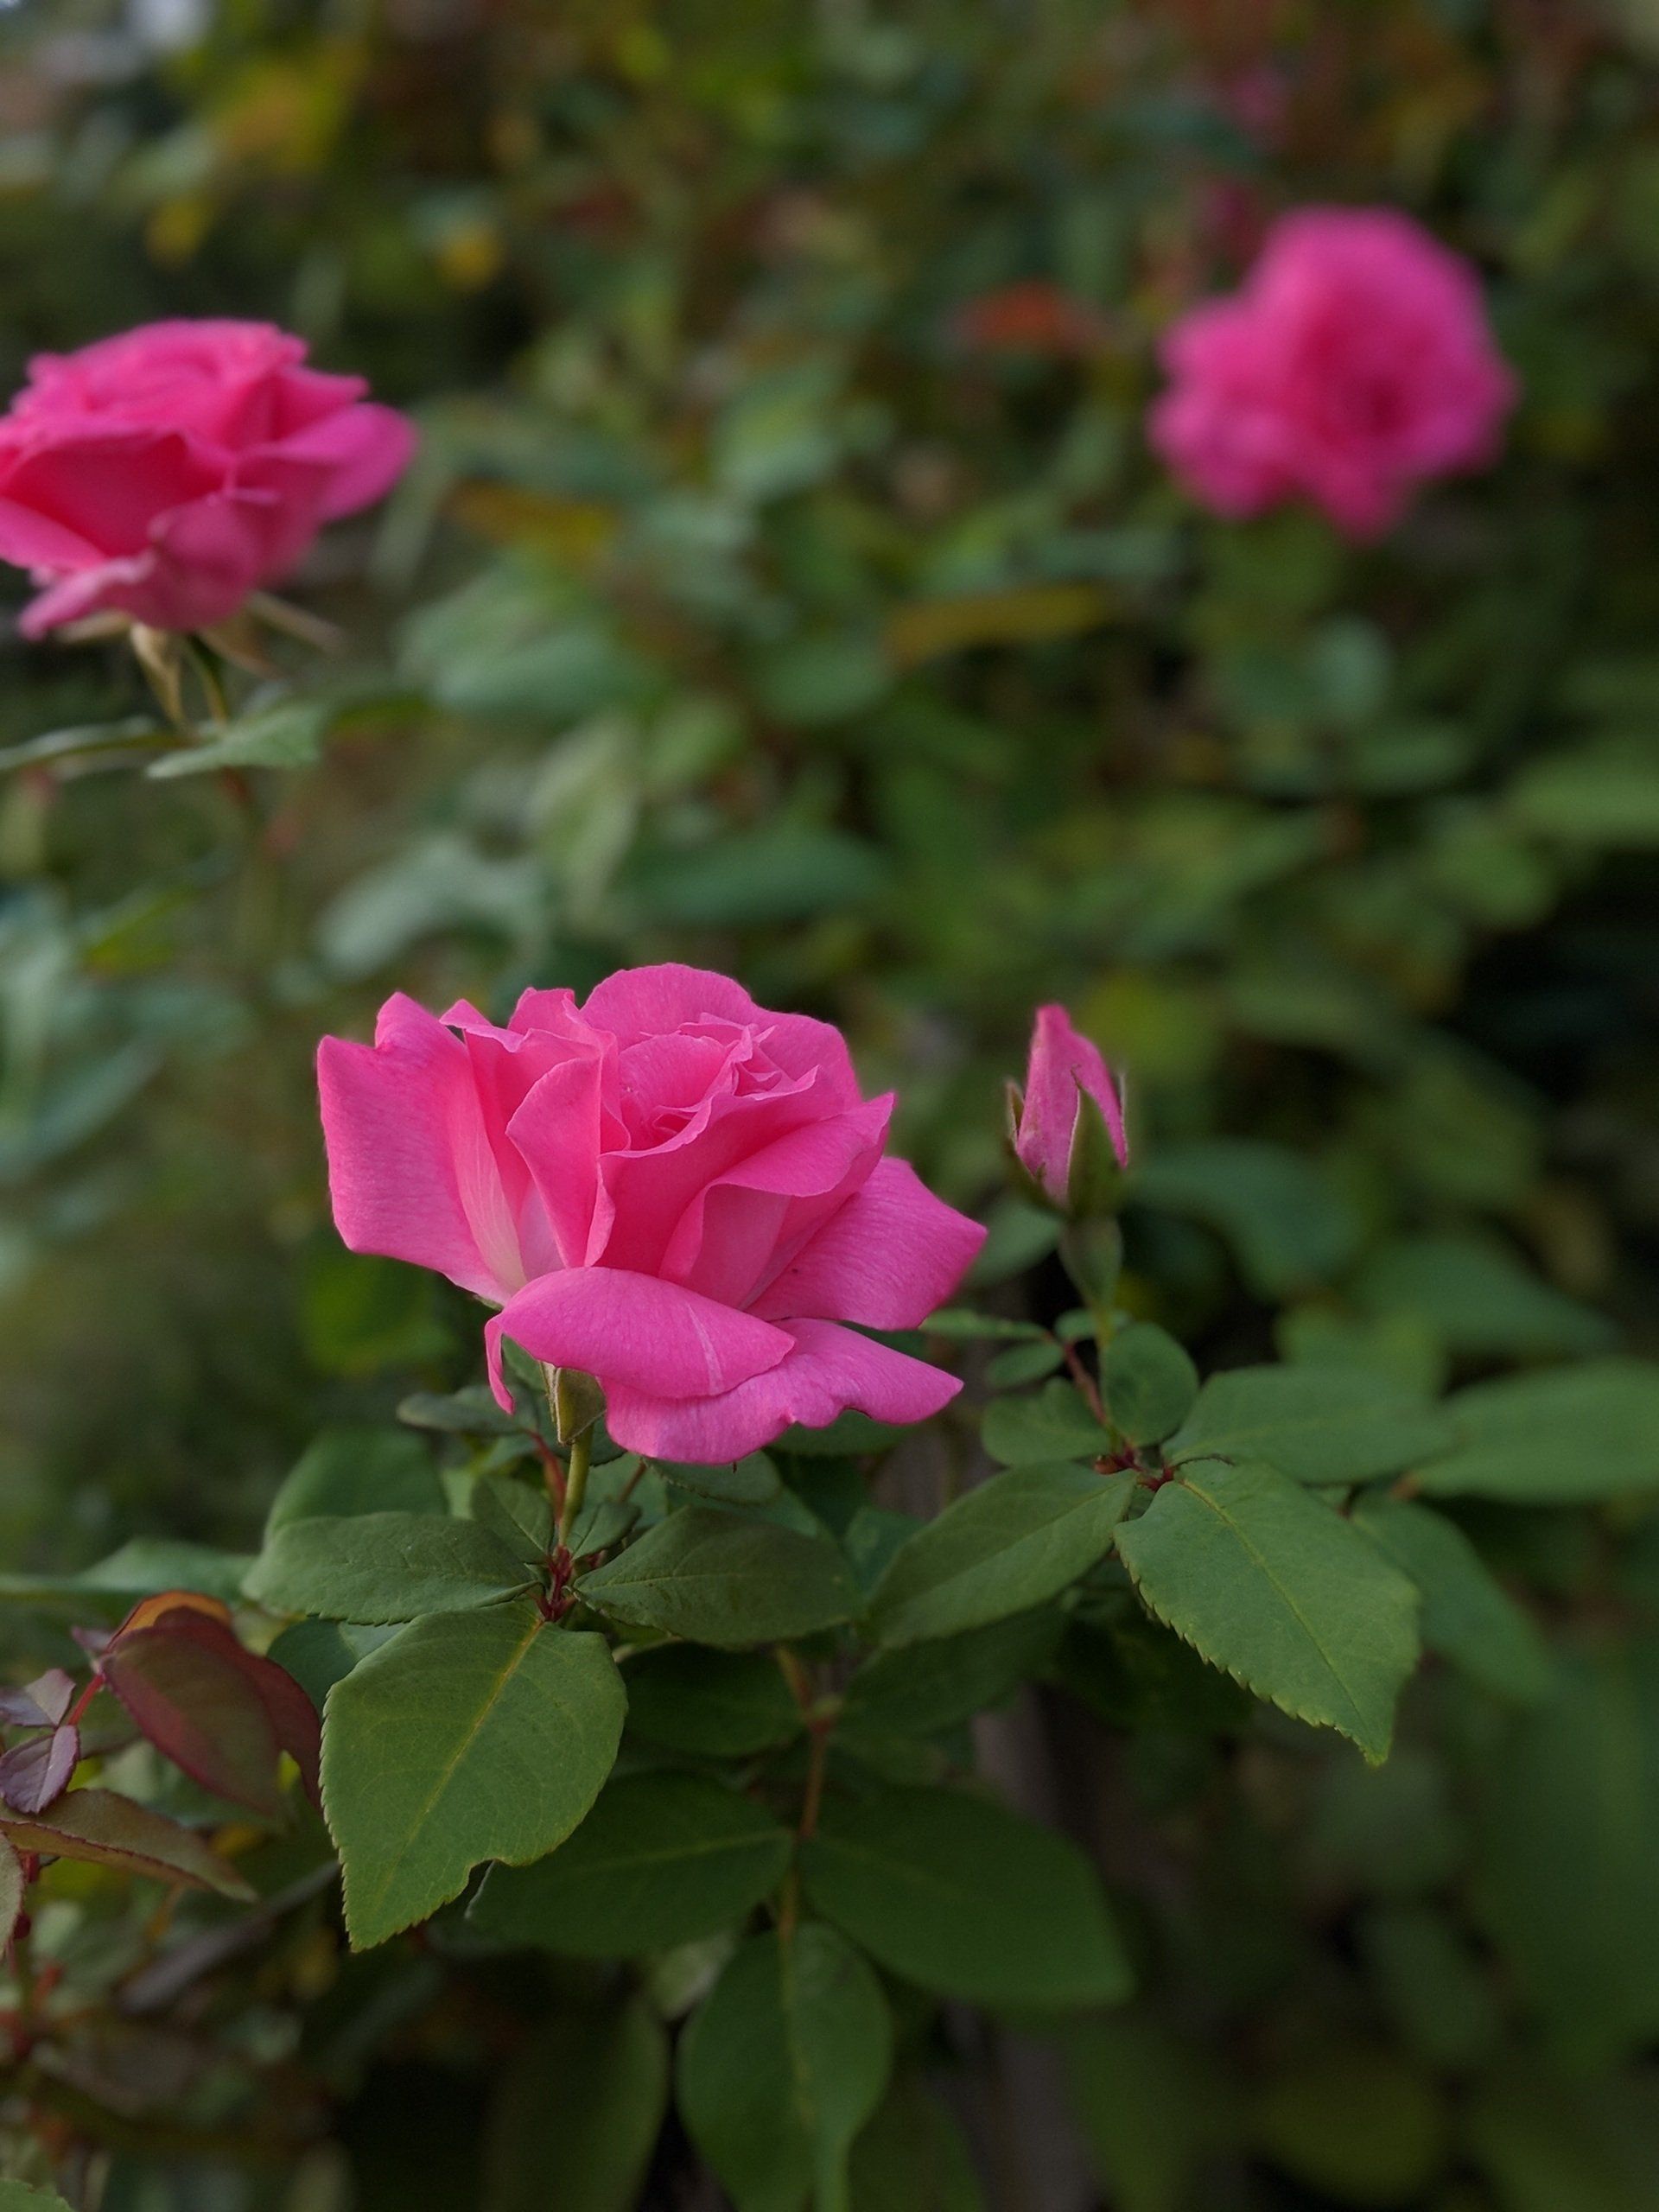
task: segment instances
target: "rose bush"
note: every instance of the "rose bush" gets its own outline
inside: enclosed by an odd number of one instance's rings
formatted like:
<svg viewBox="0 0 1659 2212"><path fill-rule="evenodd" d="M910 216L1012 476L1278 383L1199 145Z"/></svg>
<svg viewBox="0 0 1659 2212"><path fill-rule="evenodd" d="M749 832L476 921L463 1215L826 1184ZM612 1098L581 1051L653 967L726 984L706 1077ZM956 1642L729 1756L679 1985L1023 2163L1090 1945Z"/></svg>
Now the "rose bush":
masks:
<svg viewBox="0 0 1659 2212"><path fill-rule="evenodd" d="M1166 334L1161 351L1172 384L1154 405L1149 427L1154 445L1197 498L1225 517L1245 518L1299 495L1313 501L1351 537L1371 538L1390 526L1421 480L1484 465L1496 456L1500 426L1515 397L1514 379L1491 340L1474 272L1409 218L1392 208L1310 208L1287 215L1275 225L1240 293L1194 308Z"/></svg>
<svg viewBox="0 0 1659 2212"><path fill-rule="evenodd" d="M957 1381L843 1325L894 1330L917 1325L955 1288L984 1232L928 1192L905 1161L883 1156L893 1096L863 1099L842 1037L825 1022L760 1009L739 983L706 970L671 964L615 974L579 1006L570 990L526 991L505 1027L462 1001L438 1020L399 995L383 1007L372 1049L332 1037L320 1049L319 1071L335 1221L350 1247L429 1267L502 1308L486 1328L496 1395L511 1407L499 1363L503 1336L550 1365L591 1373L605 1389L611 1433L627 1447L691 1463L734 1459L769 1442L791 1423L822 1427L849 1407L891 1423L925 1419L955 1395Z"/></svg>
<svg viewBox="0 0 1659 2212"><path fill-rule="evenodd" d="M265 323L177 320L142 327L66 355L40 355L29 363L29 383L0 421L0 558L28 569L42 589L20 618L30 637L95 613L116 610L158 630L190 631L224 621L256 590L290 574L324 524L378 500L404 470L413 448L413 426L394 410L366 401L365 380L308 368L304 342Z"/></svg>

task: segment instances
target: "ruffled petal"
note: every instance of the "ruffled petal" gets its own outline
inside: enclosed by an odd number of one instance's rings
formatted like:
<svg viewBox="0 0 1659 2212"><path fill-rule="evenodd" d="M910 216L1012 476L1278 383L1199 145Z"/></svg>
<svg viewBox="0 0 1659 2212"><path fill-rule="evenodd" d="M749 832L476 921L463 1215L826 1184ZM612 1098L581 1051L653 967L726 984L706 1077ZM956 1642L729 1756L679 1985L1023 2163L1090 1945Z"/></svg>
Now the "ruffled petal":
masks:
<svg viewBox="0 0 1659 2212"><path fill-rule="evenodd" d="M889 1157L880 1161L869 1176L750 1304L753 1312L777 1321L815 1316L889 1330L917 1326L952 1294L985 1241L986 1230L929 1192L906 1161Z"/></svg>
<svg viewBox="0 0 1659 2212"><path fill-rule="evenodd" d="M801 1320L783 1327L794 1349L781 1363L719 1395L683 1401L626 1386L607 1386L607 1425L617 1444L645 1454L692 1464L719 1465L765 1447L792 1424L821 1428L850 1408L884 1422L906 1424L928 1419L957 1394L961 1382L942 1370L846 1329L822 1320Z"/></svg>
<svg viewBox="0 0 1659 2212"><path fill-rule="evenodd" d="M744 1025L756 1020L759 1011L747 991L734 980L721 974L676 963L620 970L596 986L582 1007L582 1017L592 1025L612 1032L622 1046L710 1018Z"/></svg>
<svg viewBox="0 0 1659 2212"><path fill-rule="evenodd" d="M596 1376L607 1390L632 1389L665 1399L701 1398L729 1391L785 1358L792 1349L789 1335L767 1323L653 1276L609 1268L569 1269L539 1278L518 1293L486 1326L496 1395L508 1404L499 1369L499 1340L505 1336L546 1364L575 1369Z"/></svg>
<svg viewBox="0 0 1659 2212"><path fill-rule="evenodd" d="M410 1000L398 994L382 1008L373 1047L327 1037L318 1049L318 1075L334 1213L341 1236L351 1249L389 1256L434 1269L468 1290L496 1301L508 1298L524 1279L512 1217L496 1166L465 1048L456 1036Z"/></svg>
<svg viewBox="0 0 1659 2212"><path fill-rule="evenodd" d="M877 1168L894 1102L890 1094L828 1119L810 1123L750 1154L698 1192L685 1209L668 1241L662 1263L664 1274L728 1302L752 1308L756 1289L862 1185ZM864 1318L836 1313L830 1318Z"/></svg>

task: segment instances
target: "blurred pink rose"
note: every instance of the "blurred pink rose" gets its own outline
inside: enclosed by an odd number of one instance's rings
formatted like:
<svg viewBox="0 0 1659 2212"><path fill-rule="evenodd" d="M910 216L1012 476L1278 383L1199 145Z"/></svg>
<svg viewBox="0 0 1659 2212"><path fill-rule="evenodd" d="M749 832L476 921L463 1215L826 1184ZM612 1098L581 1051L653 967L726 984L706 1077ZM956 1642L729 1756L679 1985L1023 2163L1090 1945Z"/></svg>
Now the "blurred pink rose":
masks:
<svg viewBox="0 0 1659 2212"><path fill-rule="evenodd" d="M1035 1018L1025 1092L1017 1107L1014 1149L1022 1166L1054 1204L1065 1207L1072 1198L1073 1157L1086 1095L1099 1108L1120 1167L1128 1166L1128 1150L1119 1090L1097 1046L1075 1028L1065 1007L1051 1003L1039 1008Z"/></svg>
<svg viewBox="0 0 1659 2212"><path fill-rule="evenodd" d="M529 990L504 1028L461 1002L438 1020L401 995L382 1007L373 1048L330 1037L320 1047L319 1072L335 1223L348 1246L431 1268L503 1308L485 1330L497 1397L510 1404L499 1363L504 1334L543 1362L592 1374L605 1389L609 1430L622 1446L669 1459L715 1464L761 1447L792 1422L819 1427L850 1407L885 1421L916 1421L938 1410L960 1386L940 1370L839 1325L895 1330L917 1325L951 1292L982 1242L982 1230L928 1192L906 1162L882 1157L893 1096L864 1101L840 1033L817 1020L760 1009L737 982L713 972L669 964L618 972L578 1005L570 990Z"/></svg>
<svg viewBox="0 0 1659 2212"><path fill-rule="evenodd" d="M1190 310L1166 335L1161 354L1172 382L1150 412L1151 442L1193 495L1223 515L1244 518L1300 494L1313 501L1351 538L1370 538L1390 526L1421 480L1490 463L1498 450L1502 421L1516 398L1515 379L1492 342L1474 271L1408 218L1391 209L1311 208L1280 219L1240 292Z"/></svg>
<svg viewBox="0 0 1659 2212"><path fill-rule="evenodd" d="M154 628L184 632L224 621L253 592L292 571L325 523L378 499L405 468L415 442L411 423L391 409L365 402L364 380L307 368L304 342L265 324L223 321L172 321L141 327L65 356L42 355L30 362L29 384L0 421L0 558L26 569L44 588L22 613L22 629L31 637L98 611L117 609Z"/></svg>

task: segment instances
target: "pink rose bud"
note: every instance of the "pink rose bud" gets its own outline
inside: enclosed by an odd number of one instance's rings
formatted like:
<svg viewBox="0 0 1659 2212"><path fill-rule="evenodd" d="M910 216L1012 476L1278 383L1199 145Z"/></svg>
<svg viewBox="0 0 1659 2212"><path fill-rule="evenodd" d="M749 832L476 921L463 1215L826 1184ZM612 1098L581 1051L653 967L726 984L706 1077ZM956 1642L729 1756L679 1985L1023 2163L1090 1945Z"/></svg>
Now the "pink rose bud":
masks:
<svg viewBox="0 0 1659 2212"><path fill-rule="evenodd" d="M1051 1003L1039 1008L1035 1018L1025 1093L1013 1092L1014 1150L1022 1166L1053 1205L1073 1212L1100 1210L1101 1186L1128 1165L1120 1091L1097 1047L1075 1028L1065 1007ZM1091 1128L1100 1132L1103 1141L1090 1143ZM1087 1158L1095 1150L1102 1155L1098 1161Z"/></svg>
<svg viewBox="0 0 1659 2212"><path fill-rule="evenodd" d="M1488 465L1498 452L1502 423L1517 396L1514 376L1494 347L1474 270L1410 219L1395 210L1330 207L1294 212L1275 224L1240 292L1194 308L1166 333L1160 353L1171 382L1149 416L1150 441L1192 494L1220 515L1243 518L1297 497L1313 501L1351 538L1373 538L1395 523L1421 481Z"/></svg>
<svg viewBox="0 0 1659 2212"><path fill-rule="evenodd" d="M334 1220L347 1246L430 1268L502 1309L485 1328L493 1385L510 1407L499 1363L504 1336L546 1364L597 1378L614 1440L645 1455L691 1463L726 1462L766 1446L792 1423L821 1427L850 1407L886 1422L913 1422L935 1414L960 1388L954 1377L858 1332L916 1327L951 1293L983 1242L984 1230L931 1194L903 1160L884 1156L893 1096L864 1100L842 1034L823 1021L759 1008L738 983L717 973L668 964L613 974L580 1005L569 989L529 990L503 1027L461 1002L437 1019L400 995L382 1007L373 1046L326 1038L318 1067Z"/></svg>
<svg viewBox="0 0 1659 2212"><path fill-rule="evenodd" d="M413 425L393 410L367 402L364 380L307 368L305 343L264 323L181 320L145 326L66 356L41 355L30 362L29 384L0 421L0 558L28 569L41 590L20 619L29 637L98 612L116 610L153 629L188 632L223 622L253 593L291 574L326 523L378 500L402 474L414 448Z"/></svg>

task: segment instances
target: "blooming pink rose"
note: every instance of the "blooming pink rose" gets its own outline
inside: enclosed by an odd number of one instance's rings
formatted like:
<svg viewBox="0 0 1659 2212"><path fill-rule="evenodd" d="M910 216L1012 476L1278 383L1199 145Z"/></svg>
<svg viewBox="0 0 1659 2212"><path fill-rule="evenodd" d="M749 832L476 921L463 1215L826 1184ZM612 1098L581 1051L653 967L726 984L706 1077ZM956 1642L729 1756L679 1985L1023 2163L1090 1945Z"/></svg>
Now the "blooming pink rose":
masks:
<svg viewBox="0 0 1659 2212"><path fill-rule="evenodd" d="M1039 1008L1033 1027L1026 1087L1015 1115L1014 1151L1022 1166L1055 1204L1063 1207L1071 1201L1073 1157L1087 1096L1099 1108L1120 1167L1128 1166L1128 1150L1119 1090L1097 1046L1075 1028L1065 1007L1051 1003Z"/></svg>
<svg viewBox="0 0 1659 2212"><path fill-rule="evenodd" d="M760 1009L738 983L718 974L672 964L619 971L578 1005L570 990L529 990L504 1028L462 1001L438 1020L401 995L382 1007L373 1048L330 1037L320 1047L319 1072L334 1219L348 1246L429 1267L502 1308L485 1329L495 1394L510 1406L499 1362L504 1335L543 1362L592 1374L604 1388L610 1433L621 1446L668 1459L715 1464L762 1447L791 1423L823 1427L849 1407L895 1423L931 1416L957 1391L954 1378L841 1325L888 1330L916 1326L951 1292L982 1242L983 1230L925 1191L907 1163L882 1156L893 1096L864 1101L840 1033L815 1019Z"/></svg>
<svg viewBox="0 0 1659 2212"><path fill-rule="evenodd" d="M40 355L29 364L29 383L0 421L0 558L26 569L44 588L22 613L22 628L31 636L95 612L114 608L159 630L194 630L226 620L251 593L293 570L324 523L377 500L404 471L413 448L413 426L393 410L365 402L365 382L305 367L305 344L269 325L225 321L173 321L143 327L66 356Z"/></svg>
<svg viewBox="0 0 1659 2212"><path fill-rule="evenodd" d="M1172 380L1149 416L1152 443L1195 496L1224 516L1247 517L1299 494L1313 500L1351 538L1371 538L1393 524L1419 481L1486 464L1497 455L1502 421L1516 397L1514 378L1493 346L1474 271L1407 216L1389 209L1311 208L1282 218L1273 228L1243 288L1233 296L1198 306L1172 327L1160 350Z"/></svg>

